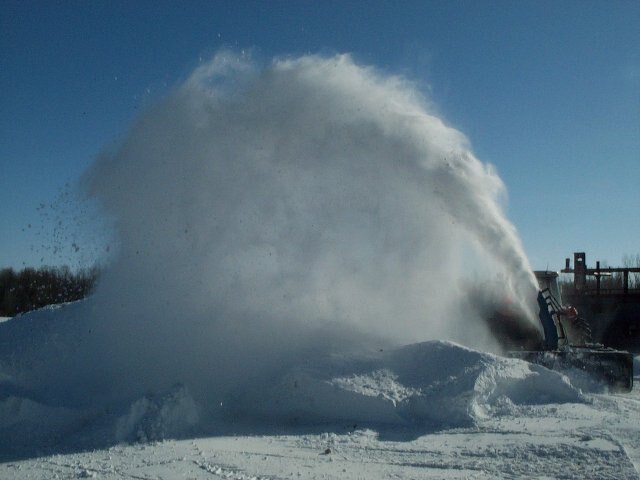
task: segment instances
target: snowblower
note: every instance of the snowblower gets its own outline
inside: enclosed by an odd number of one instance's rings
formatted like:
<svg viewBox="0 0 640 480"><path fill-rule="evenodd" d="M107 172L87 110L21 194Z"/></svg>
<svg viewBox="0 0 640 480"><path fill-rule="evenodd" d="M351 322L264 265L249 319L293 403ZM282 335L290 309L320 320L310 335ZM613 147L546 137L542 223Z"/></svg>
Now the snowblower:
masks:
<svg viewBox="0 0 640 480"><path fill-rule="evenodd" d="M540 350L509 351L509 357L522 359L554 370L568 372L572 370L581 371L608 386L611 390L629 392L633 387L633 356L629 352L617 350L590 342L591 338L589 326L578 314L577 310L570 306L563 307L559 300L560 296L556 281L557 272L535 272L541 289L538 293L539 318L543 327L544 341Z"/></svg>

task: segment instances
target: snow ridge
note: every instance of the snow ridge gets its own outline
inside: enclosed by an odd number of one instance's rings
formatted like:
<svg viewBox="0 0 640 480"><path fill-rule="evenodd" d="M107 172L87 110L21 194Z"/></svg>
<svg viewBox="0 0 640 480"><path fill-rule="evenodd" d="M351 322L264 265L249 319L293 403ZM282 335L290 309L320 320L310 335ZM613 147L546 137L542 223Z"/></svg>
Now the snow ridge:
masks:
<svg viewBox="0 0 640 480"><path fill-rule="evenodd" d="M249 410L248 405L259 405L252 411L265 417L276 418L295 423L308 422L313 423L354 422L358 424L379 424L436 428L468 427L475 424L477 419L513 411L517 406L552 403L585 402L584 396L562 375L525 362L475 351L450 342L432 341L411 345L390 351L356 356L333 356L324 363L294 368L268 391L260 394L261 402L254 398L244 399L244 409Z"/></svg>
<svg viewBox="0 0 640 480"><path fill-rule="evenodd" d="M275 379L256 384L248 383L220 403L215 399L193 398L188 385L175 385L167 391L136 398L123 398L111 405L83 407L59 398L56 405L21 396L19 387L11 389L6 381L0 390L0 448L8 452L28 448L77 443L110 445L122 442L144 442L183 437L198 432L212 433L212 426L243 420L259 424L292 425L344 424L417 429L424 432L452 428L471 427L483 419L513 413L519 406L569 402L584 403L586 398L561 375L519 360L504 358L466 348L450 342L431 341L389 350L347 355L333 355L294 367Z"/></svg>

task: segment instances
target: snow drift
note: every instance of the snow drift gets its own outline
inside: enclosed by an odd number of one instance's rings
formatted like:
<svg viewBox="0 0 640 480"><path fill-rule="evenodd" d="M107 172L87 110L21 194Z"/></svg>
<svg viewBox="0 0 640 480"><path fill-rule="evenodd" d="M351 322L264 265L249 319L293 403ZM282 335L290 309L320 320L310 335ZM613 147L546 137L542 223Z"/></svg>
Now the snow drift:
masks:
<svg viewBox="0 0 640 480"><path fill-rule="evenodd" d="M182 384L135 398L120 398L116 401L79 405L73 396L45 390L37 385L21 386L22 375L30 369L41 370L43 359L31 345L43 344L42 338L56 339L60 354L72 350L92 335L81 327L81 320L73 314L83 305L75 304L61 309L49 309L17 318L0 325L0 336L8 341L0 345L0 364L3 368L0 383L0 451L7 457L26 455L48 448L96 448L124 441L145 441L221 432L238 422L244 425L276 425L280 433L284 426L329 424L339 428L360 426L410 428L411 432L427 432L436 429L472 426L478 421L489 417L515 413L520 405L575 402L585 402L581 392L570 385L566 377L538 366L473 350L448 342L432 341L389 350L331 355L309 359L299 358L297 364L275 375L243 383L223 397L204 399L194 395L189 386ZM73 328L78 334L70 337L69 318L75 318Z"/></svg>
<svg viewBox="0 0 640 480"><path fill-rule="evenodd" d="M361 425L377 424L433 428L467 427L474 424L477 419L496 414L513 413L516 405L552 403L583 402L582 394L571 385L565 377L541 367L476 351L449 342L433 341L406 346L386 352L352 356L336 355L311 365L296 367L278 382L249 402L259 406L248 409L254 413L258 412L269 418L278 418L291 422L355 422Z"/></svg>

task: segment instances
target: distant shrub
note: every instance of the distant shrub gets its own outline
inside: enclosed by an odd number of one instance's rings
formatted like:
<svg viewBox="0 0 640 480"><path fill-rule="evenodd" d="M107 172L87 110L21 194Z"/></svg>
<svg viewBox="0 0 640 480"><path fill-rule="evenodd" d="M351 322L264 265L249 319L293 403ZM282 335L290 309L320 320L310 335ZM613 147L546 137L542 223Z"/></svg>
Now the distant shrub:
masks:
<svg viewBox="0 0 640 480"><path fill-rule="evenodd" d="M0 316L12 317L18 314L43 307L48 305L78 300L87 296L93 289L97 280L98 272L97 268L85 269L73 272L67 267L56 267L26 268L17 272L10 268L0 269Z"/></svg>

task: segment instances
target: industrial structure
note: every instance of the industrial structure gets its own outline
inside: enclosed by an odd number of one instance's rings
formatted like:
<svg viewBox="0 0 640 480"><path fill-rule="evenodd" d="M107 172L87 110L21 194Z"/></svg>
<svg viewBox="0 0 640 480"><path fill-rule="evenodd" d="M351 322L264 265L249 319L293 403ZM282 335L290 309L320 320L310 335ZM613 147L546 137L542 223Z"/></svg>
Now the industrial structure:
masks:
<svg viewBox="0 0 640 480"><path fill-rule="evenodd" d="M597 260L595 268L588 268L585 252L575 252L574 257L574 265L572 269L569 257L561 273L573 274L573 282L561 284L563 301L575 307L591 328L592 340L609 347L627 350L634 353L640 353L640 266L632 267L601 267Z"/></svg>

